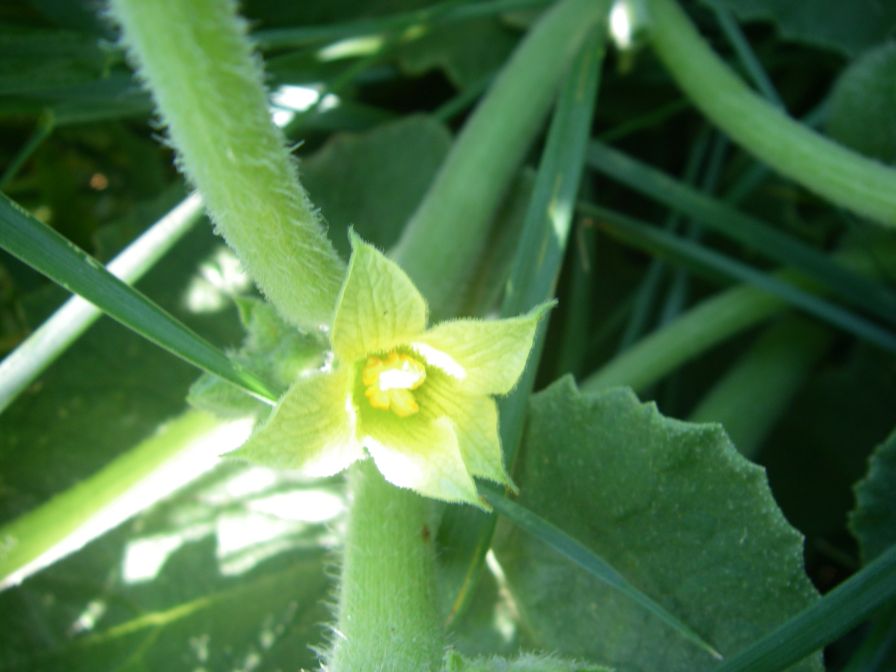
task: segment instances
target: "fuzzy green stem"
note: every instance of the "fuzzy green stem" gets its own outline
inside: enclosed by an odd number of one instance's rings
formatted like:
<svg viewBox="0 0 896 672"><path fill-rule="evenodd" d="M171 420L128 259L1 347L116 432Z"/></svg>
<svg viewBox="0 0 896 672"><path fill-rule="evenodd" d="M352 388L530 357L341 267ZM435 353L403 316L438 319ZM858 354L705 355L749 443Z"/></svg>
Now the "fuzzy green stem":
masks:
<svg viewBox="0 0 896 672"><path fill-rule="evenodd" d="M396 256L428 300L437 318L451 315L459 309L465 283L488 238L489 225L554 100L557 85L589 32L602 17L603 4L592 0L563 0L547 12L520 45L460 134L428 193L412 218L396 250Z"/></svg>
<svg viewBox="0 0 896 672"><path fill-rule="evenodd" d="M858 214L890 226L896 226L896 171L834 143L795 121L755 94L714 54L674 0L648 0L651 17L651 40L657 54L678 84L702 112L745 149L780 172L823 197Z"/></svg>
<svg viewBox="0 0 896 672"><path fill-rule="evenodd" d="M260 69L232 0L111 0L110 9L123 28L123 40L154 97L178 154L182 169L197 186L216 225L265 294L285 317L300 327L312 328L330 321L344 266L327 238L316 211L298 181L297 172L280 132L271 123Z"/></svg>
<svg viewBox="0 0 896 672"><path fill-rule="evenodd" d="M377 672L383 670L426 672L438 669L444 653L444 636L436 609L433 537L426 516L426 500L412 492L399 489L385 482L370 460L355 466L349 478L353 500L346 535L338 609L339 614L333 650L326 667L329 672Z"/></svg>

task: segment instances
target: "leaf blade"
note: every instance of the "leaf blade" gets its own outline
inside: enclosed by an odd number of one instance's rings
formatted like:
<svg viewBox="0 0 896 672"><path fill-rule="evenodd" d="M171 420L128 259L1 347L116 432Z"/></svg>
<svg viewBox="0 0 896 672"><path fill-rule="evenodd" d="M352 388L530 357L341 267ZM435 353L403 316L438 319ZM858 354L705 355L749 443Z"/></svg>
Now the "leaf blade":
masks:
<svg viewBox="0 0 896 672"><path fill-rule="evenodd" d="M276 395L262 380L233 362L223 353L142 294L113 275L98 262L46 225L34 218L5 195L0 195L0 220L5 224L0 230L0 246L65 288L82 296L125 326L198 368L221 377L263 400L276 401Z"/></svg>

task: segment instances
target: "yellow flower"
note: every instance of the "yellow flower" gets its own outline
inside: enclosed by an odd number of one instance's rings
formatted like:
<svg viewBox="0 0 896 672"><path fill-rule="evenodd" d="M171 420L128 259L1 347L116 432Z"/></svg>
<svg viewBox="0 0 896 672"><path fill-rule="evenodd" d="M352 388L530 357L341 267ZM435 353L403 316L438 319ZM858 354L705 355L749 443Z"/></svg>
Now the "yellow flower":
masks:
<svg viewBox="0 0 896 672"><path fill-rule="evenodd" d="M353 251L333 319L331 342L334 358L328 370L317 371L296 381L281 399L268 420L235 455L276 468L296 469L307 475L319 477L336 474L369 453L387 481L434 498L483 506L476 492L473 476L512 485L503 465L494 395L506 395L518 381L531 349L538 321L549 306L541 306L525 316L502 320L465 319L443 322L427 330L427 309L425 300L401 268L353 234Z"/></svg>

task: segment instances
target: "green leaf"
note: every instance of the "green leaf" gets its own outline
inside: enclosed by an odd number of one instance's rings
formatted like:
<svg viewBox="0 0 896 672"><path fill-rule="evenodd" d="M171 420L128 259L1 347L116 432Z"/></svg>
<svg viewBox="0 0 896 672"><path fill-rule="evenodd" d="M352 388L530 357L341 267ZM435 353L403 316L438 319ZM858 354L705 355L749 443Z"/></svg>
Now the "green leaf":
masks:
<svg viewBox="0 0 896 672"><path fill-rule="evenodd" d="M896 596L896 546L891 546L881 555L852 577L786 623L715 668L715 672L778 672L797 662L852 629Z"/></svg>
<svg viewBox="0 0 896 672"><path fill-rule="evenodd" d="M778 274L768 273L742 263L704 246L666 232L610 210L584 204L581 209L599 219L600 225L614 235L629 243L650 251L682 260L690 265L719 273L730 278L745 282L783 299L793 306L867 341L892 352L896 352L896 334L852 311L845 309L801 288L799 284L807 284L798 278L789 282Z"/></svg>
<svg viewBox="0 0 896 672"><path fill-rule="evenodd" d="M430 117L412 116L396 122L385 124L363 134L336 134L319 151L301 162L302 181L328 223L329 235L338 251L347 258L350 252L347 230L350 225L367 241L381 249L388 249L396 242L404 225L422 199L451 145L451 135L445 126Z"/></svg>
<svg viewBox="0 0 896 672"><path fill-rule="evenodd" d="M234 384L263 399L275 400L276 396L263 381L233 362L213 346L149 299L114 276L94 259L49 227L33 217L5 196L0 197L0 217L6 225L0 229L0 246L67 289L80 295L129 328L200 369L219 375Z"/></svg>
<svg viewBox="0 0 896 672"><path fill-rule="evenodd" d="M467 659L456 653L452 652L447 656L445 672L612 672L607 668L587 663L567 660L551 655L538 655L526 654L514 659L508 659L495 657L491 658Z"/></svg>
<svg viewBox="0 0 896 672"><path fill-rule="evenodd" d="M459 90L474 86L500 68L511 52L516 42L516 36L495 17L485 17L465 21L457 25L436 28L405 46L399 48L398 59L402 68L411 74L420 74L435 68L442 69Z"/></svg>
<svg viewBox="0 0 896 672"><path fill-rule="evenodd" d="M833 138L859 152L888 163L896 163L896 126L890 112L896 105L896 43L889 42L865 53L840 75L830 96L827 118L827 131Z"/></svg>
<svg viewBox="0 0 896 672"><path fill-rule="evenodd" d="M742 244L766 258L794 267L850 303L868 310L885 320L896 324L896 295L883 284L864 277L836 263L823 253L757 219L672 178L661 171L600 143L590 144L588 155L589 166L639 192L693 218L703 226Z"/></svg>
<svg viewBox="0 0 896 672"><path fill-rule="evenodd" d="M896 6L890 3L873 0L854 0L846 4L838 0L803 0L797 3L786 0L703 0L709 7L720 1L728 7L743 21L765 20L774 24L783 38L806 44L836 50L851 57L889 38L896 25Z"/></svg>
<svg viewBox="0 0 896 672"><path fill-rule="evenodd" d="M483 494L497 511L508 518L517 526L583 569L601 582L613 588L677 631L679 635L695 644L716 658L721 658L720 654L687 626L657 603L634 587L609 564L575 539L567 535L564 531L516 503L502 496L500 492L491 487L486 487Z"/></svg>
<svg viewBox="0 0 896 672"><path fill-rule="evenodd" d="M567 378L534 397L518 478L522 504L588 546L638 588L684 621L725 656L741 649L815 600L817 595L803 572L801 536L788 525L772 499L762 470L741 458L717 425L691 425L662 417L652 405L643 405L627 390L611 390L592 395L580 394ZM537 541L514 531L497 547L498 556L535 646L635 669L662 669L666 672L708 670L717 665L710 655L684 640L660 620L647 618L643 609L578 569ZM820 660L814 659L797 669L820 670Z"/></svg>
<svg viewBox="0 0 896 672"><path fill-rule="evenodd" d="M870 460L867 476L855 486L855 491L857 506L850 516L849 525L854 534L859 539L863 559L868 562L896 543L896 432L893 432L885 441L876 448Z"/></svg>

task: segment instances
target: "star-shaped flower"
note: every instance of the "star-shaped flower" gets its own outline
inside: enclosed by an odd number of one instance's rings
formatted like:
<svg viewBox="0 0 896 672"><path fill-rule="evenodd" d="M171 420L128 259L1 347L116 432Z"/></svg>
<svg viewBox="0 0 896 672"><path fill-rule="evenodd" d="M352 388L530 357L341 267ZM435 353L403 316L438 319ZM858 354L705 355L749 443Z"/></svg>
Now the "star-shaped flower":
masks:
<svg viewBox="0 0 896 672"><path fill-rule="evenodd" d="M334 358L330 368L299 378L283 396L265 424L233 455L272 467L294 469L318 478L338 473L369 453L388 482L442 500L482 505L473 482L474 476L510 485L510 478L504 468L498 430L498 413L493 395L505 395L514 387L525 366L539 320L549 306L542 306L522 317L500 320L463 319L443 322L427 330L427 308L425 300L401 268L352 233L353 251L337 305L330 334Z"/></svg>

